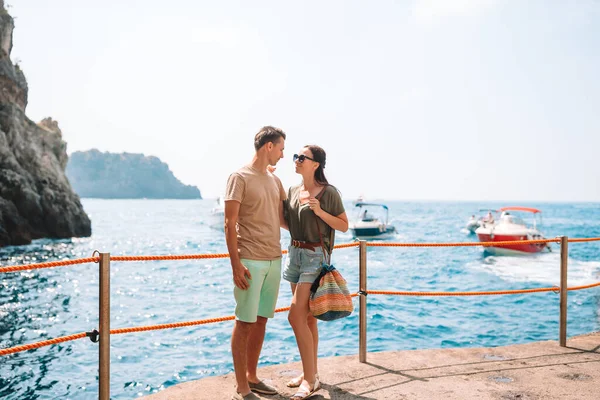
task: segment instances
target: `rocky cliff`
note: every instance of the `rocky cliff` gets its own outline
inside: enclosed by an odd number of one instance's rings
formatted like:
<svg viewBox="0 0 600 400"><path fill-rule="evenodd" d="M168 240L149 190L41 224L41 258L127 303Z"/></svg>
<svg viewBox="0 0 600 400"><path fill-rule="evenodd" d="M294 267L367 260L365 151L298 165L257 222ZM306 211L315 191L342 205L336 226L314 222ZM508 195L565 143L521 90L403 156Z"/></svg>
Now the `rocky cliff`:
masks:
<svg viewBox="0 0 600 400"><path fill-rule="evenodd" d="M197 187L182 184L172 173L167 164L156 157L139 154L126 153L118 154L98 151L94 149L86 152L74 152L70 157L66 172L70 182L81 197L104 198L141 198L164 199L201 199L201 192Z"/></svg>
<svg viewBox="0 0 600 400"><path fill-rule="evenodd" d="M91 223L82 206L79 198L73 191L65 175L65 170L67 163L66 144L62 139L62 134L56 122L48 118L37 124L28 119L25 113L28 89L25 76L18 66L13 65L10 58L12 47L13 20L4 7L4 0L0 1L0 246L26 244L37 238L66 238L76 236L91 236Z"/></svg>

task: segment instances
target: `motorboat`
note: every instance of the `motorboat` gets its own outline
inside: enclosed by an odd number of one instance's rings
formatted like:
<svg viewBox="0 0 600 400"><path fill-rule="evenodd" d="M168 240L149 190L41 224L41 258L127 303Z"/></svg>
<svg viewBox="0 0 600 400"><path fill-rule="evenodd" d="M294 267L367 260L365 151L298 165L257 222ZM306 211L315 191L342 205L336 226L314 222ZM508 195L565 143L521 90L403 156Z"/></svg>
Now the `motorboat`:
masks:
<svg viewBox="0 0 600 400"><path fill-rule="evenodd" d="M480 242L524 241L544 239L543 235L537 228L538 223L541 223L541 211L535 208L523 207L504 207L498 210L501 214L499 220L491 223L485 222L475 231ZM545 250L552 251L547 243L535 244L523 243L525 244L518 244L495 246L485 246L484 251L498 255L510 255L530 253L538 253ZM513 214L513 212L523 212L532 214L533 221L531 226L527 225L524 220L518 216Z"/></svg>
<svg viewBox="0 0 600 400"><path fill-rule="evenodd" d="M348 225L354 238L361 239L384 239L394 236L397 232L394 226L390 225L388 221L389 215L388 205L375 203L356 202L355 207L357 211L355 220ZM385 217L382 216L378 214L385 214Z"/></svg>
<svg viewBox="0 0 600 400"><path fill-rule="evenodd" d="M210 222L209 224L211 228L219 230L224 231L224 217L225 213L224 208L224 196L220 196L216 201L216 206L211 209L210 218Z"/></svg>

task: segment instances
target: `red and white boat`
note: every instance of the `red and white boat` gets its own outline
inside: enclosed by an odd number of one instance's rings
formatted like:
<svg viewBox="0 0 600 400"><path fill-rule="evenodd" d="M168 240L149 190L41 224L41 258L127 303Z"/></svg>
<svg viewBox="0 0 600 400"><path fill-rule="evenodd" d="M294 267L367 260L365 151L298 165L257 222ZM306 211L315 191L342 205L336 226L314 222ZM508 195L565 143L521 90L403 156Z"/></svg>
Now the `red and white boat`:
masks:
<svg viewBox="0 0 600 400"><path fill-rule="evenodd" d="M501 215L499 219L493 223L484 223L475 231L480 242L522 241L544 239L542 233L537 230L537 216L541 221L541 211L535 208L523 207L506 207L499 209ZM529 253L538 253L544 250L551 250L547 243L533 244L523 243L525 244L517 244L497 246L485 246L485 251L498 255L511 255ZM532 226L528 226L523 220L516 215L511 214L512 211L532 213L533 217L533 222Z"/></svg>

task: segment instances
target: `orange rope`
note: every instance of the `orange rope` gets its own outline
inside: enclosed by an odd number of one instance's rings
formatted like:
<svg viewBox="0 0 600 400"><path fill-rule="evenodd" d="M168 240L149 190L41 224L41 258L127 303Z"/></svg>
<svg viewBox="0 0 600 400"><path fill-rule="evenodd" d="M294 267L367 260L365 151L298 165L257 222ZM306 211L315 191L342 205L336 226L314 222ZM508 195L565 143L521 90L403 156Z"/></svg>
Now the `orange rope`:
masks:
<svg viewBox="0 0 600 400"><path fill-rule="evenodd" d="M17 346L10 348L0 349L0 356L2 356L24 351L35 349L42 347L60 343L80 339L86 337L86 332L71 335L48 340L31 344Z"/></svg>
<svg viewBox="0 0 600 400"><path fill-rule="evenodd" d="M518 244L520 245L525 244L540 244L554 242L559 242L561 238L555 238L553 239L527 240L519 241L509 241L487 242L470 242L448 243L393 243L371 242L367 242L367 247L463 247L482 246L486 247L489 246L493 247L498 246L502 246Z"/></svg>
<svg viewBox="0 0 600 400"><path fill-rule="evenodd" d="M596 283L587 285L579 286L568 288L569 291L579 290L591 288L595 287L600 286L600 282Z"/></svg>
<svg viewBox="0 0 600 400"><path fill-rule="evenodd" d="M148 331L184 327L207 324L232 320L234 320L236 316L232 315L227 317L213 318L193 321L174 323L146 326L125 328L113 329L109 332L112 334L119 334ZM31 344L12 347L13 348L0 349L0 356L6 355L38 348L64 342L83 338L87 336L85 332L76 334L40 342ZM275 309L274 313L278 313L290 310L289 306ZM350 297L356 297L359 293L353 293Z"/></svg>
<svg viewBox="0 0 600 400"><path fill-rule="evenodd" d="M173 260L209 259L229 258L229 253L218 253L216 254L199 254L177 255L137 256L111 256L110 261L150 261ZM99 262L99 257L92 257L88 258L42 263L13 266L0 267L0 273L17 272L26 270L30 270L87 263L92 262ZM348 248L360 246L358 242L352 242L354 243L343 244L334 246L334 248ZM283 250L281 254L287 254L287 250Z"/></svg>
<svg viewBox="0 0 600 400"><path fill-rule="evenodd" d="M15 272L26 270L40 269L60 266L64 266L96 262L100 261L98 257L89 257L91 258L73 259L74 260L57 261L42 263L13 266L0 267L0 273Z"/></svg>
<svg viewBox="0 0 600 400"><path fill-rule="evenodd" d="M236 319L234 315L226 316L227 317L212 318L201 320L183 322L162 324L149 326L132 327L128 328L111 329L111 334L120 334L138 332L165 329L185 327L227 321Z"/></svg>
<svg viewBox="0 0 600 400"><path fill-rule="evenodd" d="M551 239L518 241L486 242L470 242L448 243L392 243L370 242L366 243L368 247L444 247L501 246L505 246L515 244L538 244L555 242L559 242L560 238ZM200 254L178 255L138 256L110 256L111 261L149 261L172 260L209 259L229 258L229 254L225 253L219 253L215 254ZM72 265L94 262L99 262L99 257L91 257L87 258L42 263L13 266L0 267L0 273L17 272L26 270L30 270ZM600 241L600 238L575 238L568 241L574 243ZM335 249L351 248L359 246L359 242L353 242L334 246ZM287 254L287 250L283 250L281 254Z"/></svg>
<svg viewBox="0 0 600 400"><path fill-rule="evenodd" d="M600 238L575 238L567 240L570 243L574 243L589 242L600 241Z"/></svg>
<svg viewBox="0 0 600 400"><path fill-rule="evenodd" d="M361 244L357 241L355 242L345 244L335 245L334 248L335 249L349 248L353 247L357 247Z"/></svg>
<svg viewBox="0 0 600 400"><path fill-rule="evenodd" d="M235 320L235 315L231 315L229 316L192 321L173 323L145 326L115 329L111 329L111 334L120 334L138 332L147 331L176 328L193 326ZM278 308L273 312L277 313L289 310L291 307L284 307Z"/></svg>
<svg viewBox="0 0 600 400"><path fill-rule="evenodd" d="M366 243L368 247L457 247L461 246L465 247L480 246L505 246L515 244L538 244L555 242L559 242L560 238L551 239L518 241L486 242L470 242L448 243L392 243L370 242ZM110 256L111 261L149 261L172 260L209 259L229 258L229 253L218 253L216 254L200 254L178 255L138 256ZM0 273L17 272L21 271L72 265L81 264L100 261L98 257L92 257L79 259L13 266L0 267ZM600 241L600 238L575 238L568 241L574 243ZM353 242L334 246L335 249L351 248L359 246L359 242ZM287 254L287 250L283 250L281 254Z"/></svg>
<svg viewBox="0 0 600 400"><path fill-rule="evenodd" d="M216 254L199 254L177 255L167 255L145 256L110 256L110 261L150 261L173 260L180 260L203 259L210 259L225 258L229 258L229 253L218 253Z"/></svg>
<svg viewBox="0 0 600 400"><path fill-rule="evenodd" d="M502 295L515 294L528 293L547 292L560 290L555 287L553 288L548 288L526 289L519 290L499 291L487 291L465 292L422 292L400 291L380 291L366 290L367 294L395 295L410 296L467 296L490 295Z"/></svg>
<svg viewBox="0 0 600 400"><path fill-rule="evenodd" d="M447 243L395 243L373 242L367 242L367 247L462 247L483 246L485 247L504 246L516 244L530 244L557 243L561 241L560 237L556 237L558 238L533 240L511 241L485 242L469 242ZM600 238L574 238L567 241L570 243L576 243L600 241Z"/></svg>
<svg viewBox="0 0 600 400"><path fill-rule="evenodd" d="M551 288L542 288L501 291L486 291L464 292L422 292L400 291L379 291L367 290L366 294L394 295L411 296L467 296L490 295L505 295L529 293L549 292L551 291L558 292L561 290L557 287ZM570 291L586 289L600 286L600 282L582 286L571 287L566 290Z"/></svg>
<svg viewBox="0 0 600 400"><path fill-rule="evenodd" d="M137 332L165 329L184 327L207 324L226 321L232 320L236 319L234 315L230 315L230 316L200 320L184 322L164 324L147 326L136 327L115 329L111 330L111 334L119 334ZM275 309L274 313L278 313L290 310L290 306ZM358 296L358 293L353 293L350 297L354 297Z"/></svg>

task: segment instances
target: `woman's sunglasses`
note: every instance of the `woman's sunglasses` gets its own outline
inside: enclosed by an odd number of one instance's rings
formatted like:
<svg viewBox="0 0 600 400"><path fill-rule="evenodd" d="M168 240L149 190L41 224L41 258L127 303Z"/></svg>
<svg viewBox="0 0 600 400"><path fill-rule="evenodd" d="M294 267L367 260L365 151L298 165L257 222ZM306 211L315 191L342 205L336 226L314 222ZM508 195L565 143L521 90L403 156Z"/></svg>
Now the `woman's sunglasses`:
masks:
<svg viewBox="0 0 600 400"><path fill-rule="evenodd" d="M313 158L306 156L302 154L301 155L295 154L293 156L293 162L299 161L297 162L302 163L306 160L304 159L308 159L312 161L316 161Z"/></svg>

